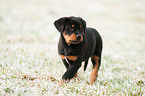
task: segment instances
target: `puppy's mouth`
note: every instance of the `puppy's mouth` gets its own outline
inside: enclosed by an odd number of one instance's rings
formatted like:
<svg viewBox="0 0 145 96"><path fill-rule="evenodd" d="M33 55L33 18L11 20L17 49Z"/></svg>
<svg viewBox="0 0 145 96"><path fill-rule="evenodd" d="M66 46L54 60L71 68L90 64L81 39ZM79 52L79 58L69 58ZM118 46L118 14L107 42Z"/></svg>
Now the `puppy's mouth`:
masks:
<svg viewBox="0 0 145 96"><path fill-rule="evenodd" d="M68 40L73 44L77 44L81 42L82 41L78 41Z"/></svg>

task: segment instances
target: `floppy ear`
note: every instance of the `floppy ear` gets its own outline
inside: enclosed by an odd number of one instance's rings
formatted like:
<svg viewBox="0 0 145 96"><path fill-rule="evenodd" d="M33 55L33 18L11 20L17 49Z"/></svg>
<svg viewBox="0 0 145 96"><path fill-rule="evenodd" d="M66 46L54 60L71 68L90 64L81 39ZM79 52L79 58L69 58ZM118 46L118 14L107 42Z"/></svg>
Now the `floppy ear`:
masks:
<svg viewBox="0 0 145 96"><path fill-rule="evenodd" d="M55 21L54 24L56 28L59 32L63 32L65 24L67 17L62 17L64 18L61 18Z"/></svg>
<svg viewBox="0 0 145 96"><path fill-rule="evenodd" d="M86 24L85 20L84 20L80 17L77 18L82 22L84 30L85 30L86 26Z"/></svg>

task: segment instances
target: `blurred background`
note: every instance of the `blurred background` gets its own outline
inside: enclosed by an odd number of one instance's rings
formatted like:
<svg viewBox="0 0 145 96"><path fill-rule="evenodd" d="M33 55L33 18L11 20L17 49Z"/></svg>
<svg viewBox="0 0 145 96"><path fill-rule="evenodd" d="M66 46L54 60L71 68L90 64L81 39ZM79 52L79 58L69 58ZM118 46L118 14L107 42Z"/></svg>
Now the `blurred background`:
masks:
<svg viewBox="0 0 145 96"><path fill-rule="evenodd" d="M95 28L99 31L102 36L104 40L104 47L106 48L107 52L110 52L109 50L114 50L112 54L118 52L121 54L125 54L126 49L128 49L131 53L131 54L135 53L135 55L139 51L143 51L144 49L144 41L145 31L144 33L145 26L144 28L145 20L145 14L144 10L145 10L144 4L145 4L144 0L121 0L123 1L117 0L107 0L109 1L103 0L59 0L16 0L0 0L0 39L1 43L6 42L31 42L36 40L41 41L52 43L56 43L57 39L58 39L59 35L53 24L55 20L61 17L68 16L79 16L83 18L87 22L87 26L90 26ZM114 47L115 44L117 48Z"/></svg>

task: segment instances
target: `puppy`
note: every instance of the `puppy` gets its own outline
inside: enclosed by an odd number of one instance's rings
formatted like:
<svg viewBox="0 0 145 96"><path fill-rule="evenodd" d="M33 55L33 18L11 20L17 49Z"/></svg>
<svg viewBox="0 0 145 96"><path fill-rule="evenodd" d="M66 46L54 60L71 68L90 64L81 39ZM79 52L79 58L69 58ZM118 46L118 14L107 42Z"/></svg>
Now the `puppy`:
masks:
<svg viewBox="0 0 145 96"><path fill-rule="evenodd" d="M75 76L78 70L81 66L82 62L85 61L84 70L85 72L88 62L88 60L91 56L91 60L93 65L93 69L90 76L90 83L92 84L95 82L98 75L98 71L101 64L102 43L102 41L101 37L98 32L98 31L93 28L90 28L86 27L86 23L83 19L79 17L75 17L71 16L72 17L63 17L55 21L54 24L56 28L60 33L61 37L60 35L58 46L58 52L67 70L63 75L62 78L62 80L69 80Z"/></svg>

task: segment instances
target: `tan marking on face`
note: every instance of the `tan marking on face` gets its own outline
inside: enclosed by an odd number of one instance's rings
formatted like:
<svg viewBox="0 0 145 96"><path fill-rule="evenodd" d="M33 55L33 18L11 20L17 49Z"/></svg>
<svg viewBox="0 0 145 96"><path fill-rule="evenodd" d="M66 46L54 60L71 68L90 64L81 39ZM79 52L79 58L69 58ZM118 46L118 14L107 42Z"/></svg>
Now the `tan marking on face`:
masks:
<svg viewBox="0 0 145 96"><path fill-rule="evenodd" d="M83 35L81 35L81 39L77 42L76 43L74 42L70 42L73 41L77 41L76 36L73 32L71 35L66 35L64 30L63 35L67 44L70 45L72 43L73 44L77 44L83 41Z"/></svg>
<svg viewBox="0 0 145 96"><path fill-rule="evenodd" d="M76 39L76 35L74 33L70 35L66 35L64 30L63 35L66 41L66 43L71 44L70 40L73 41L77 40Z"/></svg>
<svg viewBox="0 0 145 96"><path fill-rule="evenodd" d="M81 42L83 41L83 36L81 35L80 43Z"/></svg>
<svg viewBox="0 0 145 96"><path fill-rule="evenodd" d="M79 27L81 28L81 24Z"/></svg>
<svg viewBox="0 0 145 96"><path fill-rule="evenodd" d="M99 61L99 57L95 55L94 54L91 58L94 60L95 60L96 65L95 66L92 71L90 77L90 83L93 84L95 82L98 75L99 62L98 59Z"/></svg>
<svg viewBox="0 0 145 96"><path fill-rule="evenodd" d="M78 57L79 56L66 56L69 60L74 61L76 61Z"/></svg>
<svg viewBox="0 0 145 96"><path fill-rule="evenodd" d="M64 60L65 59L64 55L60 55L60 57Z"/></svg>
<svg viewBox="0 0 145 96"><path fill-rule="evenodd" d="M71 26L74 27L74 25Z"/></svg>

